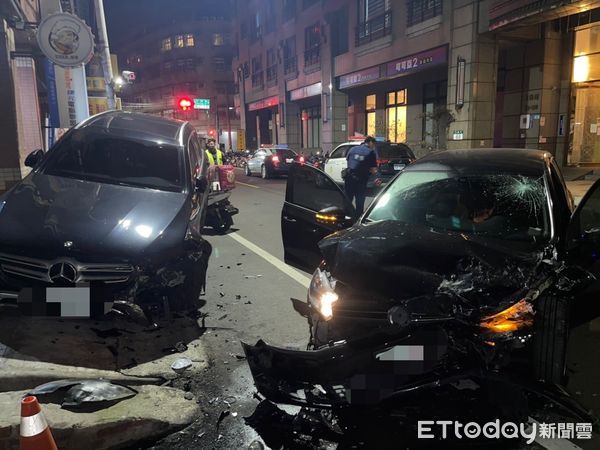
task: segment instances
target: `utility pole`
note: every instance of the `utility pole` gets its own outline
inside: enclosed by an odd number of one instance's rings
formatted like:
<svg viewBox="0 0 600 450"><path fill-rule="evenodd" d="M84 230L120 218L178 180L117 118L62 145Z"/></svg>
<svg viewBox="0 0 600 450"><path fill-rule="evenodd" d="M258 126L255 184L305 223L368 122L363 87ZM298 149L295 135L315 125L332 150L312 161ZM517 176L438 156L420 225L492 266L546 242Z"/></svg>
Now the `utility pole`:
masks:
<svg viewBox="0 0 600 450"><path fill-rule="evenodd" d="M97 26L98 32L98 43L104 76L108 108L110 110L116 109L115 95L113 85L113 76L108 39L103 3L103 0L94 0Z"/></svg>

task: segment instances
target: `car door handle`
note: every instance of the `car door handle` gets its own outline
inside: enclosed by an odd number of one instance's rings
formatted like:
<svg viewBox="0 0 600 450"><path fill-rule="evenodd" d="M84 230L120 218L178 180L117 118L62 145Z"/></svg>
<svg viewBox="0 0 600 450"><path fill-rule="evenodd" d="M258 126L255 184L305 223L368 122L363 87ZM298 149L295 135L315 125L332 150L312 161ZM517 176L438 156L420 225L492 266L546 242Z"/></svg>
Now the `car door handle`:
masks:
<svg viewBox="0 0 600 450"><path fill-rule="evenodd" d="M283 220L285 220L287 222L292 223L296 223L297 221L296 219L290 218L286 216L283 216Z"/></svg>

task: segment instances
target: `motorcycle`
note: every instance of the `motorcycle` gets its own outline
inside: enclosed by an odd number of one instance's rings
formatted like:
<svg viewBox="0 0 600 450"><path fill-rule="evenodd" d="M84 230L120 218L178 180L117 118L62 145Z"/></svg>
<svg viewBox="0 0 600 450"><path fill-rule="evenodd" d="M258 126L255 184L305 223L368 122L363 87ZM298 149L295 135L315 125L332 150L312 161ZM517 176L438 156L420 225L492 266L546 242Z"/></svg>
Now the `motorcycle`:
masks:
<svg viewBox="0 0 600 450"><path fill-rule="evenodd" d="M218 233L223 234L227 232L233 224L233 216L239 213L239 209L232 205L229 199L231 195L231 189L235 188L235 174L233 166L227 165L222 166L210 166L208 177L210 181L205 224L210 227Z"/></svg>

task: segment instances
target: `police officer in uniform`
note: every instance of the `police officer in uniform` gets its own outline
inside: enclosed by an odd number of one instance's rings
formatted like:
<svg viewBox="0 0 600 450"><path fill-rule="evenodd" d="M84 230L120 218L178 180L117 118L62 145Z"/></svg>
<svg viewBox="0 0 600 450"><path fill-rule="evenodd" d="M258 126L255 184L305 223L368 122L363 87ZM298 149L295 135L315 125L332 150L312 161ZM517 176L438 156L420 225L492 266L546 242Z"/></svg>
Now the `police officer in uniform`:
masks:
<svg viewBox="0 0 600 450"><path fill-rule="evenodd" d="M372 137L368 136L363 143L350 149L346 156L347 162L347 168L344 179L346 196L347 195L351 202L355 199L356 211L358 216L363 214L367 190L367 184L370 174L377 174L377 157L375 151L376 140Z"/></svg>
<svg viewBox="0 0 600 450"><path fill-rule="evenodd" d="M216 148L216 143L215 139L208 139L206 153L208 163L212 166L217 165L223 165L223 152L219 149Z"/></svg>

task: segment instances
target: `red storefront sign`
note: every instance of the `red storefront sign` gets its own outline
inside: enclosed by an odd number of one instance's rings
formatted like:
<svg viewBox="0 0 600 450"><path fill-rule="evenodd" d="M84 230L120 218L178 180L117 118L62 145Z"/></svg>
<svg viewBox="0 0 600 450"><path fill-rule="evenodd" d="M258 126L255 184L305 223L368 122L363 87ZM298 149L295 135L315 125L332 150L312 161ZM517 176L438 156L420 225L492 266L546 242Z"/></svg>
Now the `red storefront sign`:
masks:
<svg viewBox="0 0 600 450"><path fill-rule="evenodd" d="M274 107L279 105L279 100L278 96L275 96L264 99L248 104L248 109L249 111L253 111L263 109Z"/></svg>

